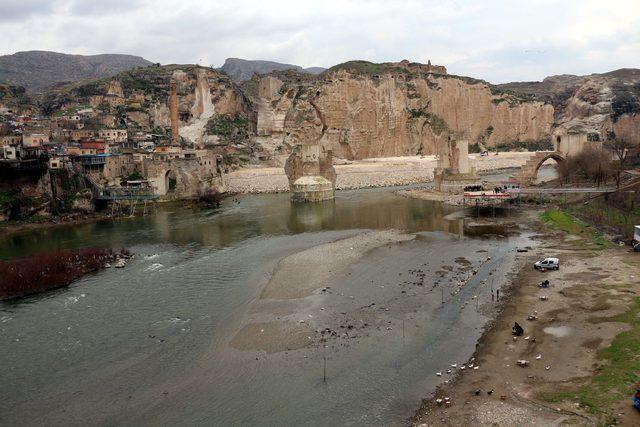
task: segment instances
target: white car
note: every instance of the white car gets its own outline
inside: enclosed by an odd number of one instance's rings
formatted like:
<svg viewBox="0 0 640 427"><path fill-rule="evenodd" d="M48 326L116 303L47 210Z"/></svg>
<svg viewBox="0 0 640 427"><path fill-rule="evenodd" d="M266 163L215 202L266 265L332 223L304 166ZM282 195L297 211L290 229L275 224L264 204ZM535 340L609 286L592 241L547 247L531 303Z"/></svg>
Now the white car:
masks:
<svg viewBox="0 0 640 427"><path fill-rule="evenodd" d="M539 270L559 270L559 267L560 263L558 258L549 257L535 263L534 265L534 269Z"/></svg>

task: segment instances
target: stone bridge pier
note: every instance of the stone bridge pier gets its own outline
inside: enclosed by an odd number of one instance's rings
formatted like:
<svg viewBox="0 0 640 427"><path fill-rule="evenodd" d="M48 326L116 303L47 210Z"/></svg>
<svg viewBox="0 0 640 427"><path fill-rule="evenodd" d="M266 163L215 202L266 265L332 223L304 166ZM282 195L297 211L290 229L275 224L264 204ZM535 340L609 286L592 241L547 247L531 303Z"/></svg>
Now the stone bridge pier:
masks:
<svg viewBox="0 0 640 427"><path fill-rule="evenodd" d="M332 162L332 151L326 149L319 144L316 143L312 144L301 144L296 146L287 160L285 164L285 172L289 181L291 192L291 199L295 202L312 202L330 200L334 198L336 175Z"/></svg>

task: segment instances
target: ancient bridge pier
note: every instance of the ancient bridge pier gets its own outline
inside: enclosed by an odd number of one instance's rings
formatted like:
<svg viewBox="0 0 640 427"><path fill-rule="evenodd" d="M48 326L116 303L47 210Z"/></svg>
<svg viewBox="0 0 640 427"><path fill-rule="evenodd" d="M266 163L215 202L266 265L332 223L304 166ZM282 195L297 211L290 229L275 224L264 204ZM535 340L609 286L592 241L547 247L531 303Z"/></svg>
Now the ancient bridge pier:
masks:
<svg viewBox="0 0 640 427"><path fill-rule="evenodd" d="M336 174L332 162L332 150L326 150L321 144L314 143L312 144L301 144L296 146L287 160L285 164L285 172L288 178L291 192L291 200L295 202L314 202L328 200L332 200L334 196L336 178Z"/></svg>

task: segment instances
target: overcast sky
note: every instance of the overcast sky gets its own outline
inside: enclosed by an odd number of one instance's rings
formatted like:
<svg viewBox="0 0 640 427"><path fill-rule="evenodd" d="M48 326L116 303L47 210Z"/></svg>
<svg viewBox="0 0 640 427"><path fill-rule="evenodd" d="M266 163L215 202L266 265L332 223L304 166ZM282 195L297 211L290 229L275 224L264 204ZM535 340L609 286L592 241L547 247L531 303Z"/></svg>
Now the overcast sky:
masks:
<svg viewBox="0 0 640 427"><path fill-rule="evenodd" d="M362 59L379 62L407 59L445 65L451 73L476 77L496 83L521 80L539 80L548 75L567 73L586 74L626 67L640 68L640 0L451 0L319 0L256 0L0 0L0 55L26 50L49 50L75 54L125 53L139 55L154 62L169 63L196 63L219 66L229 57L272 60L306 66L329 66L352 59Z"/></svg>

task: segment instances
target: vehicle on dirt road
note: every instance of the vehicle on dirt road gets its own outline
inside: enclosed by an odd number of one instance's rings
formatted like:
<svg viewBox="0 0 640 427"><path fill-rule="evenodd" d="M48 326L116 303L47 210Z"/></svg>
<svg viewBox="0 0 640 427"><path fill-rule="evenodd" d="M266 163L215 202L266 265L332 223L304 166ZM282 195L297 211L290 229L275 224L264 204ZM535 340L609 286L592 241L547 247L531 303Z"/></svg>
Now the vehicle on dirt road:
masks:
<svg viewBox="0 0 640 427"><path fill-rule="evenodd" d="M535 263L534 265L534 269L542 271L549 270L559 270L560 263L558 258L550 257L549 257Z"/></svg>

